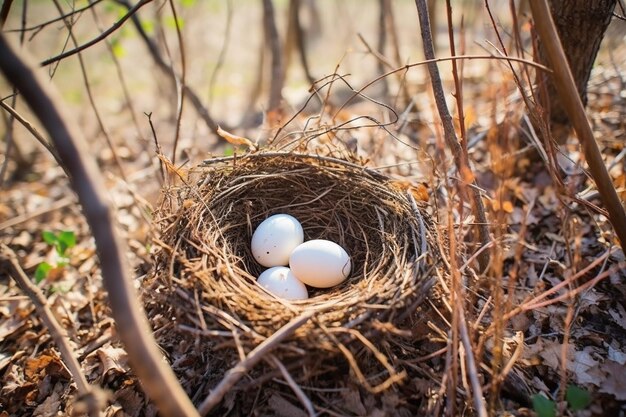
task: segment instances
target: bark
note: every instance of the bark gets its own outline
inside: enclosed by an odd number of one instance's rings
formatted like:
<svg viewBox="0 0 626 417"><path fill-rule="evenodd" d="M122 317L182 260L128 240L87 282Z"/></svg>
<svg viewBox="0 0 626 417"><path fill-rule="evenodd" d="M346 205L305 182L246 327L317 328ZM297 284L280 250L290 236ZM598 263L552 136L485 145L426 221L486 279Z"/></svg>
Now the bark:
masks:
<svg viewBox="0 0 626 417"><path fill-rule="evenodd" d="M602 40L610 21L616 4L616 0L550 0L549 3L551 12L580 97L585 106L587 103L587 83ZM547 96L547 102L545 107L549 112L550 120L553 127L569 126L567 114L560 99L553 80L540 72L540 81L546 82ZM546 50L540 42L539 47L539 60L544 64L550 62L546 54Z"/></svg>

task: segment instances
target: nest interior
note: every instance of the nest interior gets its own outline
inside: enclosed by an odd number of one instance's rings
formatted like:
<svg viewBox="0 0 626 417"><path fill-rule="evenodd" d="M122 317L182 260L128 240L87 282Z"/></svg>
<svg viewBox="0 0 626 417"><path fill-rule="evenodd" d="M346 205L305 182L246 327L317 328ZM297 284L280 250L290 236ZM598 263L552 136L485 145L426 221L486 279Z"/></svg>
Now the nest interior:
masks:
<svg viewBox="0 0 626 417"><path fill-rule="evenodd" d="M395 353L381 347L384 339L412 337L396 328L403 321L417 319L420 304L427 295L434 278L433 269L437 262L434 227L422 203L417 202L385 176L355 163L326 157L294 154L259 153L246 156L209 160L194 170L192 179L182 186L165 190L160 208L156 214L157 232L154 265L143 285L144 303L158 342L167 353L182 382L192 395L202 395L228 369L258 345L297 318L305 314L311 316L274 348L272 353L288 365L296 380L323 373L324 365L337 370L341 360L360 384L373 391L401 378L402 370L394 364ZM256 277L265 269L255 262L250 250L251 233L263 220L275 213L288 213L301 221L306 239L328 239L342 245L351 256L352 272L344 283L329 289L309 289L309 300L290 302L275 298L256 284Z"/></svg>

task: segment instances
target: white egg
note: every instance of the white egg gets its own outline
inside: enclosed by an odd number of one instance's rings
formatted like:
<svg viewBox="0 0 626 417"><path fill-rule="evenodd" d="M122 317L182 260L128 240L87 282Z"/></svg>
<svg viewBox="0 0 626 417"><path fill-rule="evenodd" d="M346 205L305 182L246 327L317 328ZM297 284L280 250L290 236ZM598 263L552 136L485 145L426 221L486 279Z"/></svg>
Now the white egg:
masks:
<svg viewBox="0 0 626 417"><path fill-rule="evenodd" d="M288 267L279 266L270 268L261 273L257 280L257 283L278 297L288 300L302 300L308 298L308 292L305 285L301 281L297 279Z"/></svg>
<svg viewBox="0 0 626 417"><path fill-rule="evenodd" d="M351 263L348 253L339 245L331 241L319 239L305 242L294 249L290 256L289 263L292 272L302 282L313 287L322 288L328 288L336 285L344 281L350 273L351 267Z"/></svg>
<svg viewBox="0 0 626 417"><path fill-rule="evenodd" d="M283 266L288 264L290 254L296 247L302 243L304 239L304 235L302 227L298 220L291 216L286 214L277 214L269 217L260 224L255 231L252 237L251 248L254 259L260 264L267 267Z"/></svg>

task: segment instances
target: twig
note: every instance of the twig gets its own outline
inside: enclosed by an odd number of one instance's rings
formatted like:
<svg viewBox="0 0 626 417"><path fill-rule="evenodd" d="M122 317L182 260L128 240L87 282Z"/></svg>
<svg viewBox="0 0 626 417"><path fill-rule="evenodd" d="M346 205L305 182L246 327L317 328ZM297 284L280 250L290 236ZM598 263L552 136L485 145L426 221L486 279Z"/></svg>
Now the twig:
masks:
<svg viewBox="0 0 626 417"><path fill-rule="evenodd" d="M226 0L226 6L227 12L225 29L224 30L223 41L217 60L215 67L211 75L209 82L209 92L208 96L207 107L210 109L212 103L214 86L219 73L222 67L223 66L231 35L232 18L233 14L233 9L232 0Z"/></svg>
<svg viewBox="0 0 626 417"><path fill-rule="evenodd" d="M146 4L153 0L141 0L133 7L113 25L108 29L92 40L71 50L65 52L41 62L41 66L46 66L78 53L103 40L122 26L125 21L136 13L136 11Z"/></svg>
<svg viewBox="0 0 626 417"><path fill-rule="evenodd" d="M161 187L165 183L166 177L166 170L163 164L163 162L160 156L163 155L161 147L159 143L155 128L151 118L152 114L151 112L149 113L143 113L148 119L149 124L152 134L155 145L155 151L158 157L160 169L159 171L160 175L159 179ZM153 160L153 158L150 159Z"/></svg>
<svg viewBox="0 0 626 417"><path fill-rule="evenodd" d="M207 398L203 401L198 410L201 416L205 416L219 403L227 392L277 345L290 335L297 329L306 323L313 316L313 312L309 311L304 313L292 320L272 335L266 339L250 352L246 358L228 371L218 385L212 390Z"/></svg>
<svg viewBox="0 0 626 417"><path fill-rule="evenodd" d="M105 42L111 58L114 64L124 98L125 103L136 130L139 138L143 138L140 126L127 84L123 69L117 56L114 50L113 44L110 40L106 39ZM102 31L102 24L94 6L89 8L91 12L98 31ZM88 0L92 6L101 0ZM143 143L148 142L142 140Z"/></svg>
<svg viewBox="0 0 626 417"><path fill-rule="evenodd" d="M5 0L2 5L2 6L0 10L0 29L4 29L3 28L13 3L13 0Z"/></svg>
<svg viewBox="0 0 626 417"><path fill-rule="evenodd" d="M175 132L173 144L172 158L171 161L173 165L175 165L176 159L176 154L180 133L180 131L184 106L185 93L186 77L186 64L184 44L176 11L173 1L169 0L170 9L174 18L178 44L179 49L181 66L180 77L175 77L177 89L177 96L178 100L177 109L177 115Z"/></svg>
<svg viewBox="0 0 626 417"><path fill-rule="evenodd" d="M605 166L585 113L584 107L580 97L561 44L546 0L530 0L530 6L538 34L546 49L548 58L553 68L553 81L564 108L573 126L578 138L581 143L586 160L589 166L589 170L595 182L603 202L609 214L609 219L621 244L622 250L626 251L626 214Z"/></svg>
<svg viewBox="0 0 626 417"><path fill-rule="evenodd" d="M103 397L96 387L90 385L87 381L75 356L73 351L68 342L68 336L64 328L60 326L47 304L47 300L41 292L38 287L33 284L20 265L17 256L13 250L4 244L0 244L0 260L8 266L12 277L33 303L39 316L50 333L50 335L60 352L63 362L66 366L76 384L79 394L85 399L88 406L90 416L97 417L103 405Z"/></svg>
<svg viewBox="0 0 626 417"><path fill-rule="evenodd" d="M1 231L40 216L46 214L50 212L55 211L75 203L75 199L74 196L69 196L61 199L34 211L28 212L22 215L16 216L0 224L0 231Z"/></svg>
<svg viewBox="0 0 626 417"><path fill-rule="evenodd" d="M478 379L478 373L474 357L474 354L467 327L463 305L460 299L458 301L456 307L460 309L459 318L460 337L466 352L466 361L470 382L472 387L473 401L478 417L486 417L488 416L485 402L480 382Z"/></svg>
<svg viewBox="0 0 626 417"><path fill-rule="evenodd" d="M469 163L468 156L464 151L457 138L451 116L446 104L443 88L437 65L435 62L430 62L428 66L437 107L443 126L445 139L448 146L452 151L456 167L461 177L466 182L475 184ZM481 246L485 246L489 244L490 240L488 225L484 207L480 192L475 188L470 187L469 191L472 196L474 216L477 220L478 235L480 240ZM427 6L425 0L415 0L418 11L425 58L430 61L435 58ZM481 270L485 270L489 263L489 259L488 252L485 252L478 257L479 265Z"/></svg>
<svg viewBox="0 0 626 417"><path fill-rule="evenodd" d="M135 28L146 45L155 63L160 69L174 80L178 77L174 68L165 61L161 54L157 45L146 33L142 24L137 15L133 13L131 19ZM218 125L213 119L196 92L187 85L182 85L186 98L188 98L198 114L203 120L209 129L215 134L218 129ZM114 0L119 4L125 7L130 11L133 8L128 0Z"/></svg>
<svg viewBox="0 0 626 417"><path fill-rule="evenodd" d="M79 52L77 56L83 81L89 102L98 123L100 130L104 136L107 145L110 150L115 163L123 180L127 181L124 168L120 158L119 157L112 139L107 130L99 110L94 96L92 92L91 87L83 57L84 56ZM64 19L64 23L67 29L72 42L76 45L78 44L73 32L71 22ZM52 0L60 15L64 14L58 0Z"/></svg>
<svg viewBox="0 0 626 417"><path fill-rule="evenodd" d="M22 116L12 107L5 102L5 100L0 100L0 106L25 127L41 145L45 147L48 152L52 155L59 165L59 166L63 167L56 151L37 129L37 128Z"/></svg>
<svg viewBox="0 0 626 417"><path fill-rule="evenodd" d="M53 24L66 18L70 17L74 15L80 14L86 10L91 8L104 0L94 0L87 5L81 8L74 9L68 13L58 17L49 20L37 25L29 27L25 27L25 21L20 29L9 29L5 32L20 32L21 36L24 36L24 33L34 31L39 32L48 25Z"/></svg>
<svg viewBox="0 0 626 417"><path fill-rule="evenodd" d="M287 42L291 42L289 38L291 32L293 35L293 40L296 44L300 59L300 62L305 74L306 78L311 85L314 85L316 81L312 74L308 63L308 59L306 51L306 38L300 19L300 13L299 12L302 4L302 0L291 0L290 3L289 12L290 16L289 21L290 24L287 33ZM285 71L287 71L289 67L288 63L289 51L288 47L287 56L287 61L284 65ZM314 5L310 7L315 7Z"/></svg>
<svg viewBox="0 0 626 417"><path fill-rule="evenodd" d="M8 81L17 88L48 133L68 171L73 188L76 192L95 240L105 286L107 290L117 328L136 372L145 390L164 416L179 417L198 415L191 402L181 387L172 371L164 362L139 303L132 284L125 246L114 228L110 201L97 166L93 159L85 157L85 139L80 140L79 130L65 122L54 104L51 93L36 73L31 70L8 44L4 36L0 32L0 68Z"/></svg>
<svg viewBox="0 0 626 417"><path fill-rule="evenodd" d="M309 417L314 417L316 414L312 404L310 400L303 391L293 378L289 373L287 369L281 361L273 354L269 354L268 359L270 363L277 367L283 377L307 411Z"/></svg>

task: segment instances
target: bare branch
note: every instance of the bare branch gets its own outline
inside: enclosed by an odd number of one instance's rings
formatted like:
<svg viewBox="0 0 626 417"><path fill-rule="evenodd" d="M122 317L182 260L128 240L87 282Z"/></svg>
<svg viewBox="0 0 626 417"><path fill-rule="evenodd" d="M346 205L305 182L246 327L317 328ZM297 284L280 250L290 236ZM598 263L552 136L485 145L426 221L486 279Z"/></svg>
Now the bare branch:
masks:
<svg viewBox="0 0 626 417"><path fill-rule="evenodd" d="M8 266L10 274L23 291L30 299L36 308L37 312L50 334L61 354L61 358L72 376L79 392L81 396L85 398L88 406L90 416L95 417L99 416L104 402L104 395L100 393L98 388L90 385L87 381L76 358L73 351L68 342L68 336L64 328L60 326L47 304L47 300L41 292L38 287L33 284L20 265L17 256L13 250L4 244L0 244L0 260Z"/></svg>
<svg viewBox="0 0 626 417"><path fill-rule="evenodd" d="M202 403L199 408L199 412L203 416L207 415L222 399L227 392L277 345L308 321L313 316L313 312L309 311L304 313L292 320L276 332L261 343L249 353L247 357L228 371L220 383L212 390L207 398Z"/></svg>
<svg viewBox="0 0 626 417"><path fill-rule="evenodd" d="M451 116L447 107L442 84L436 62L430 62L428 66L436 105L443 125L445 140L453 155L456 167L464 183L475 183L467 155L458 141ZM478 188L470 186L469 191L472 197L472 206L477 222L477 228L481 246L489 245L490 239L488 225L482 198ZM427 5L425 0L415 0L418 11L425 58L431 60L435 59L433 44ZM481 270L485 270L489 262L488 252L484 251L478 258Z"/></svg>
<svg viewBox="0 0 626 417"><path fill-rule="evenodd" d="M136 13L136 11L146 4L153 0L140 0L137 4L128 11L124 16L108 29L92 40L71 50L65 52L54 57L45 60L41 62L41 66L46 66L78 53L100 42L121 27L125 21Z"/></svg>
<svg viewBox="0 0 626 417"><path fill-rule="evenodd" d="M602 200L608 211L609 219L620 242L623 250L626 250L626 214L609 175L595 140L572 74L565 55L546 0L531 0L530 5L537 32L546 50L547 56L553 67L553 79L555 87L567 114L581 143L586 160L589 166L589 170L596 184Z"/></svg>
<svg viewBox="0 0 626 417"><path fill-rule="evenodd" d="M103 1L104 0L92 0L88 5L78 9L74 9L68 13L58 17L49 20L40 24L34 26L28 27L24 26L19 29L9 29L5 32L19 32L23 35L27 32L34 31L38 32L47 26L54 23L61 21L65 19L81 13L88 9L92 9L94 6Z"/></svg>
<svg viewBox="0 0 626 417"><path fill-rule="evenodd" d="M155 63L160 69L174 80L176 80L178 76L172 66L166 63L160 52L158 47L154 41L148 36L143 27L141 22L136 14L132 14L131 19L135 28L146 45ZM183 85L182 87L186 96L191 102L199 116L201 117L207 126L213 133L217 133L218 125L212 118L196 92L187 85ZM128 0L114 0L119 4L125 7L130 11L132 7Z"/></svg>
<svg viewBox="0 0 626 417"><path fill-rule="evenodd" d="M67 124L54 104L51 93L37 75L31 70L8 44L4 36L0 32L0 68L8 81L17 88L47 131L71 177L72 186L76 192L95 240L103 277L120 337L124 344L133 366L147 393L156 404L164 416L198 416L197 412L178 382L173 372L164 362L133 288L124 244L114 229L110 202L97 166L93 159L85 157L87 153L83 148L85 140L76 140L80 136L77 129Z"/></svg>
<svg viewBox="0 0 626 417"><path fill-rule="evenodd" d="M180 56L181 68L180 78L176 76L177 94L178 97L176 125L173 145L171 164L175 165L178 142L179 140L182 117L184 107L186 76L186 65L184 45L175 6L172 0L169 0L170 9L174 18Z"/></svg>

